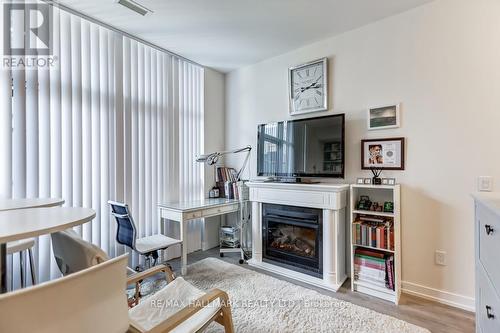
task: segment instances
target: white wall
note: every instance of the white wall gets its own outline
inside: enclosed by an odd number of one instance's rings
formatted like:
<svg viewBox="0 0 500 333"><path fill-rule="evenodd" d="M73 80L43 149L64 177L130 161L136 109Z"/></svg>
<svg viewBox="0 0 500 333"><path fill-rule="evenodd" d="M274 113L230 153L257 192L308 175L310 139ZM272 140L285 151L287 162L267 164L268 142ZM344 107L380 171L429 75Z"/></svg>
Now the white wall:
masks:
<svg viewBox="0 0 500 333"><path fill-rule="evenodd" d="M370 175L360 169L360 139L403 136L407 139L406 171L400 172L384 172L381 176L396 177L402 184L402 210L403 278L405 289L441 299L446 302L468 308L473 307L474 287L473 204L469 194L475 190L476 175L493 175L498 189L500 177L500 136L498 128L500 124L500 19L500 3L495 0L439 0L407 12L230 73L226 75L226 148L234 148L250 144L256 148L257 124L289 119L287 99L287 67L325 56L329 58L330 110L313 116L346 112L346 182L352 182L357 177ZM367 132L366 127L366 107L402 101L402 125L400 129ZM437 248L448 252L446 267L434 265L434 252ZM256 175L256 155L254 150L250 165L252 175ZM236 157L231 160L232 164L242 163Z"/></svg>
<svg viewBox="0 0 500 333"><path fill-rule="evenodd" d="M225 74L216 71L206 67L205 72L205 85L204 89L205 107L205 126L204 131L205 147L205 153L224 150L225 140L225 133L224 129L225 119ZM218 236L220 221L220 217L212 217L205 220L203 231L202 249L205 250L213 247L218 246ZM205 180L204 178L206 196L208 196L208 192L214 185L214 178L213 167L209 166L205 166Z"/></svg>

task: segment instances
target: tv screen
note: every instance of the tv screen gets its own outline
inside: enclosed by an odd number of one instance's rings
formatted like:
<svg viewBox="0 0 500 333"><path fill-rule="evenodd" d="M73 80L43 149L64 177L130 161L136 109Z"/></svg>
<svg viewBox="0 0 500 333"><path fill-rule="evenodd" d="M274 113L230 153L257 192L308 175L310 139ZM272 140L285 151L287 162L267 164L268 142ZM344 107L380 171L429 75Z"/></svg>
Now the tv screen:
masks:
<svg viewBox="0 0 500 333"><path fill-rule="evenodd" d="M345 118L344 114L264 124L258 126L257 173L261 176L292 177L325 177L344 178L344 128Z"/></svg>

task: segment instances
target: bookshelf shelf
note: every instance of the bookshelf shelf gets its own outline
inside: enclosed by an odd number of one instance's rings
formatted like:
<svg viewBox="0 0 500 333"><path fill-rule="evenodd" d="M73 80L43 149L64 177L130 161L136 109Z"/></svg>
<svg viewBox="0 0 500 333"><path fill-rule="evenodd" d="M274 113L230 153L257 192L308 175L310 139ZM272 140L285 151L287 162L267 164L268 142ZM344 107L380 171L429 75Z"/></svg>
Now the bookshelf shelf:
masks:
<svg viewBox="0 0 500 333"><path fill-rule="evenodd" d="M400 208L400 186L352 184L350 188L351 258L351 290L381 298L398 304L401 292L401 271ZM394 213L360 210L356 208L361 195L369 197L372 202L377 202L382 205L387 201L393 202ZM359 221L359 214L377 217L384 219L384 223L369 223L370 221ZM394 287L394 289L381 286L380 283L384 283L384 271L386 281L391 277L390 281ZM394 250L384 249L384 243L390 237ZM381 243L381 248L361 244L367 244L376 239L372 237L377 237L377 246ZM375 280L371 274L375 274ZM368 260L368 264L363 263ZM373 263L378 266L373 267ZM362 232L360 237L360 229Z"/></svg>
<svg viewBox="0 0 500 333"><path fill-rule="evenodd" d="M391 253L395 253L395 251L387 249L380 248L374 247L363 245L357 244L353 244L353 247L358 247L370 249L380 251Z"/></svg>
<svg viewBox="0 0 500 333"><path fill-rule="evenodd" d="M353 210L353 213L356 214L360 214L377 216L388 217L394 217L394 213L385 212L381 212L362 210Z"/></svg>

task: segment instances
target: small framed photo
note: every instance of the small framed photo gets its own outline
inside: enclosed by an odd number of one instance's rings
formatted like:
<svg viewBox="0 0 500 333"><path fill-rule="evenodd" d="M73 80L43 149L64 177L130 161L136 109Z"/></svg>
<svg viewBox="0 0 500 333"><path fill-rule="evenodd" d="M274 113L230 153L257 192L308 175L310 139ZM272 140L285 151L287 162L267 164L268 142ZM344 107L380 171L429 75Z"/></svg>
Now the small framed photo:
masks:
<svg viewBox="0 0 500 333"><path fill-rule="evenodd" d="M364 184L367 185L371 185L372 181L372 179L370 178L364 178Z"/></svg>
<svg viewBox="0 0 500 333"><path fill-rule="evenodd" d="M368 111L367 121L368 123L368 129L371 130L387 129L400 127L400 104L396 104L394 105L384 106L369 108Z"/></svg>
<svg viewBox="0 0 500 333"><path fill-rule="evenodd" d="M386 179L388 180L388 185L396 185L396 179L394 178L390 178Z"/></svg>
<svg viewBox="0 0 500 333"><path fill-rule="evenodd" d="M382 185L389 185L389 179L387 178L382 178L381 181L382 181Z"/></svg>
<svg viewBox="0 0 500 333"><path fill-rule="evenodd" d="M378 169L383 170L405 170L405 138L400 137L400 138L375 139L363 140L361 142L361 168L364 170Z"/></svg>
<svg viewBox="0 0 500 333"><path fill-rule="evenodd" d="M357 178L356 183L357 184L364 184L364 178Z"/></svg>

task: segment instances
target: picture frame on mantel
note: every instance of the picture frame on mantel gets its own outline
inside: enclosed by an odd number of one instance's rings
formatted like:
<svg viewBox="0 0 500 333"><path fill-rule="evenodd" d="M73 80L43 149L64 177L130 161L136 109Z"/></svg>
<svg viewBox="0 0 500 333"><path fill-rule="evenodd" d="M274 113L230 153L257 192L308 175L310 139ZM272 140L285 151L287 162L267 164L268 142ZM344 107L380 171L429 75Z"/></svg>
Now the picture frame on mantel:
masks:
<svg viewBox="0 0 500 333"><path fill-rule="evenodd" d="M405 137L399 137L397 138L369 139L361 140L361 169L366 170L370 170L374 168L384 170L405 170Z"/></svg>

